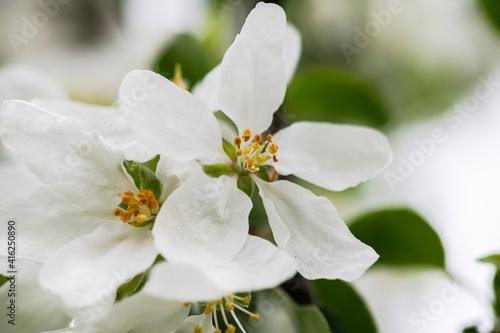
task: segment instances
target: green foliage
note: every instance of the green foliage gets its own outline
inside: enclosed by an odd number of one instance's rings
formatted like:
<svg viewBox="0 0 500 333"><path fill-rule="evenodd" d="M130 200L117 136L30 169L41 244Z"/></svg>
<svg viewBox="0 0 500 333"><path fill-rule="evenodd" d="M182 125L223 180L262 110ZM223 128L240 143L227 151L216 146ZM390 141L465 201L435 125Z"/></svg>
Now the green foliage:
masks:
<svg viewBox="0 0 500 333"><path fill-rule="evenodd" d="M189 84L191 88L206 75L216 64L209 60L203 45L194 36L186 34L181 34L171 43L169 43L165 49L161 51L159 56L154 65L155 71L169 79L173 79L175 66L178 62L182 67L183 77Z"/></svg>
<svg viewBox="0 0 500 333"><path fill-rule="evenodd" d="M229 176L233 173L231 169L228 164L222 163L217 163L215 164L207 165L203 165L203 169L206 174L211 177L215 178L219 178L219 177L224 175Z"/></svg>
<svg viewBox="0 0 500 333"><path fill-rule="evenodd" d="M495 254L479 259L479 261L492 264L496 267L497 271L493 280L493 288L495 299L494 298L493 308L496 314L496 316L500 318L500 254Z"/></svg>
<svg viewBox="0 0 500 333"><path fill-rule="evenodd" d="M479 0L479 3L487 17L496 29L500 32L500 1L496 0Z"/></svg>
<svg viewBox="0 0 500 333"><path fill-rule="evenodd" d="M139 190L148 190L152 191L154 195L157 200L161 197L163 186L160 180L156 176L154 172L148 167L148 162L144 163L135 162L135 161L124 160L123 164L127 172L132 178L135 184Z"/></svg>
<svg viewBox="0 0 500 333"><path fill-rule="evenodd" d="M322 280L314 280L314 285L319 304L323 311L332 328L333 332L345 332L354 333L358 332L369 333L376 333L377 329L370 313L364 302L354 289L346 282L339 280Z"/></svg>
<svg viewBox="0 0 500 333"><path fill-rule="evenodd" d="M144 274L138 274L129 281L124 283L118 288L117 293L116 299L117 301L121 299L125 296L135 293L138 290L142 283L144 278Z"/></svg>
<svg viewBox="0 0 500 333"><path fill-rule="evenodd" d="M330 328L327 321L318 307L313 305L302 306L298 305L292 300L283 292L277 289L276 289L271 292L275 294L276 299L281 300L284 305L293 316L301 332L306 333L327 333L331 332Z"/></svg>
<svg viewBox="0 0 500 333"><path fill-rule="evenodd" d="M424 219L411 210L405 209L393 209L380 211L363 216L350 225L350 229L355 236L363 242L373 247L380 257L376 264L397 265L429 265L445 269L445 253L439 237L436 233Z"/></svg>
<svg viewBox="0 0 500 333"><path fill-rule="evenodd" d="M225 140L223 140L223 149L228 157L231 159L236 159L237 155L237 153L236 146L232 143Z"/></svg>
<svg viewBox="0 0 500 333"><path fill-rule="evenodd" d="M295 121L306 120L370 125L378 127L385 124L388 120L388 116L380 98L373 87L368 83L345 72L332 69L320 69L306 72L295 79L289 86L285 101L286 106Z"/></svg>
<svg viewBox="0 0 500 333"><path fill-rule="evenodd" d="M8 280L9 282L9 278L1 274L0 275L0 287L2 287Z"/></svg>
<svg viewBox="0 0 500 333"><path fill-rule="evenodd" d="M237 187L251 198L253 194L254 190L254 186L253 181L249 175L239 175L237 182Z"/></svg>

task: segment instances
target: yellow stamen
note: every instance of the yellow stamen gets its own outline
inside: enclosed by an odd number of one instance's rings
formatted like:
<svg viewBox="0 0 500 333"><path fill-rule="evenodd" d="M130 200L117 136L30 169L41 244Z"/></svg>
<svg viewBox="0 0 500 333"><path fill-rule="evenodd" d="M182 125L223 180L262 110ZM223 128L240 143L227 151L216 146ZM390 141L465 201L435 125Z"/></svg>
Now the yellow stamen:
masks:
<svg viewBox="0 0 500 333"><path fill-rule="evenodd" d="M270 143L272 143L272 135L270 134L268 134L266 139L268 139L266 140Z"/></svg>
<svg viewBox="0 0 500 333"><path fill-rule="evenodd" d="M251 312L250 317L253 321L257 321L260 320L260 316L257 314L252 313Z"/></svg>
<svg viewBox="0 0 500 333"><path fill-rule="evenodd" d="M244 132L243 136L242 134L242 139L246 142L248 142L249 141L251 137L251 133L250 129L246 129Z"/></svg>
<svg viewBox="0 0 500 333"><path fill-rule="evenodd" d="M243 302L246 306L247 305L250 303L250 298L247 296L245 296L243 300Z"/></svg>
<svg viewBox="0 0 500 333"><path fill-rule="evenodd" d="M269 153L273 155L277 153L278 149L278 146L276 144L272 143L269 147Z"/></svg>
<svg viewBox="0 0 500 333"><path fill-rule="evenodd" d="M136 216L136 217L138 221L143 222L147 219L147 216L144 214L141 213Z"/></svg>
<svg viewBox="0 0 500 333"><path fill-rule="evenodd" d="M239 145L241 144L241 139L240 137L236 137L234 140L234 144L238 146Z"/></svg>
<svg viewBox="0 0 500 333"><path fill-rule="evenodd" d="M183 77L182 68L180 63L176 63L175 66L174 70L174 74L173 83L179 87L184 90L187 90L188 87L184 84L182 79Z"/></svg>
<svg viewBox="0 0 500 333"><path fill-rule="evenodd" d="M233 311L234 309L234 308L231 304L227 303L225 304L226 308L230 311Z"/></svg>
<svg viewBox="0 0 500 333"><path fill-rule="evenodd" d="M185 307L187 307L191 305L193 303L191 302L186 302L182 305Z"/></svg>
<svg viewBox="0 0 500 333"><path fill-rule="evenodd" d="M238 157L239 156L242 156L243 155L243 151L240 149L238 149L236 153Z"/></svg>
<svg viewBox="0 0 500 333"><path fill-rule="evenodd" d="M256 134L254 137L254 142L256 142L260 144L262 141L262 136L260 134Z"/></svg>
<svg viewBox="0 0 500 333"><path fill-rule="evenodd" d="M278 161L278 157L277 159L276 155L273 155L273 161L277 163Z"/></svg>
<svg viewBox="0 0 500 333"><path fill-rule="evenodd" d="M231 324L227 327L227 328L225 332L226 333L234 333L236 330L235 326Z"/></svg>
<svg viewBox="0 0 500 333"><path fill-rule="evenodd" d="M246 146L243 150L243 154L246 155L250 153L252 149L251 146Z"/></svg>
<svg viewBox="0 0 500 333"><path fill-rule="evenodd" d="M255 142L254 143L252 146L252 148L258 150L261 146L260 147L259 143Z"/></svg>
<svg viewBox="0 0 500 333"><path fill-rule="evenodd" d="M221 329L217 329L213 332L216 333L222 333L222 330Z"/></svg>
<svg viewBox="0 0 500 333"><path fill-rule="evenodd" d="M234 296L230 294L226 296L228 297L226 298L228 298L230 302L234 302Z"/></svg>
<svg viewBox="0 0 500 333"><path fill-rule="evenodd" d="M141 190L137 195L138 200L133 193L129 191L119 195L122 197L122 204L127 204L127 209L123 210L116 208L113 212L113 216L119 216L121 221L125 223L129 223L135 226L138 226L145 222L154 218L158 211L159 205L158 201L156 200L152 191L146 190ZM131 222L129 222L132 216L136 218Z"/></svg>
<svg viewBox="0 0 500 333"><path fill-rule="evenodd" d="M197 325L196 326L194 330L194 333L201 333L203 332L203 328L201 326Z"/></svg>
<svg viewBox="0 0 500 333"><path fill-rule="evenodd" d="M213 307L212 303L209 303L206 307L204 313L205 314L210 314L212 312L213 308Z"/></svg>

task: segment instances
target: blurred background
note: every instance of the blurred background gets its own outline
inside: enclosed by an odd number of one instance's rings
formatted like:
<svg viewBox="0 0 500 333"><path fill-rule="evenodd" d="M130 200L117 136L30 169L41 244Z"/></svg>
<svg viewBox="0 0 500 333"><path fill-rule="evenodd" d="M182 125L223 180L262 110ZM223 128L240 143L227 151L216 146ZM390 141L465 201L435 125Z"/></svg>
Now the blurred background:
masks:
<svg viewBox="0 0 500 333"><path fill-rule="evenodd" d="M254 328L256 332L278 332L309 331L296 318L308 311L320 311L334 332L372 333L459 332L500 332L500 274L500 164L500 1L490 0L283 0L275 1L285 9L288 19L302 34L302 53L297 71L289 85L284 104L276 114L275 130L300 119L364 125L377 128L389 136L395 157L389 168L367 183L340 193L334 193L303 183L317 194L329 197L357 237L374 248L382 257L362 278L352 283L337 281L305 281L299 277L282 287L294 301L287 305L271 293L257 294L256 311L264 314L263 325ZM257 2L249 0L0 0L0 100L41 98L63 99L108 106L115 104L120 83L127 72L139 68L150 69L172 79L176 62L181 64L186 85L192 88L218 63L240 29L247 15ZM39 186L38 181L4 149L0 149L0 200ZM256 233L267 235L260 227L267 217L257 201L251 216Z"/></svg>

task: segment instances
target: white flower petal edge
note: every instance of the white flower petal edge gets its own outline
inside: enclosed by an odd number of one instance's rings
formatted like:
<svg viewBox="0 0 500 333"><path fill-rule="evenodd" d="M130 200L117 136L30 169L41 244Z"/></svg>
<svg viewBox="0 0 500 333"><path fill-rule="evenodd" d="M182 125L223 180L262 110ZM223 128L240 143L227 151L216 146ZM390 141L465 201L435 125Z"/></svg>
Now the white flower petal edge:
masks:
<svg viewBox="0 0 500 333"><path fill-rule="evenodd" d="M152 295L166 299L183 302L207 300L215 300L229 294L244 291L256 291L274 287L289 279L295 274L295 270L292 259L269 242L258 237L249 235L241 251L231 262L214 266L210 268L204 268L199 265L184 263L163 263L155 266L151 272L150 278L144 290Z"/></svg>
<svg viewBox="0 0 500 333"><path fill-rule="evenodd" d="M195 160L183 163L178 162L165 156L161 156L157 166L156 175L163 185L163 192L159 202L162 203L184 182L192 176L200 174L204 174L203 170L200 164Z"/></svg>
<svg viewBox="0 0 500 333"><path fill-rule="evenodd" d="M4 312L0 325L0 332L38 332L46 330L53 330L67 325L71 318L59 308L59 302L56 297L46 292L39 286L37 276L38 270L40 265L27 260L17 259L16 266L18 272L15 284L16 293L15 298L8 297L10 286L9 282L5 283L0 289L0 305ZM15 299L16 311L16 315L15 326L8 323L9 317L5 315L9 311L7 308L10 304L11 299ZM7 257L0 255L0 261L7 263ZM7 270L0 272L2 275L9 276Z"/></svg>
<svg viewBox="0 0 500 333"><path fill-rule="evenodd" d="M254 177L259 189L274 237L278 247L286 252L294 258L297 269L306 279L313 279L324 278L351 281L359 277L377 260L378 256L372 248L364 244L354 237L331 202L326 197L317 197L310 191L288 181L279 181L268 183Z"/></svg>
<svg viewBox="0 0 500 333"><path fill-rule="evenodd" d="M293 25L288 23L287 25L285 38L284 42L283 55L282 55L284 63L287 83L290 82L294 74L299 61L302 48L302 41L300 33Z"/></svg>
<svg viewBox="0 0 500 333"><path fill-rule="evenodd" d="M221 177L217 179L201 174L189 179L174 192L163 205L156 219L153 230L156 246L169 262L190 262L205 266L227 262L233 259L244 245L248 231L248 218L252 205L250 198L236 187L236 178Z"/></svg>
<svg viewBox="0 0 500 333"><path fill-rule="evenodd" d="M62 116L45 110L31 103L20 101L5 101L2 106L0 113L0 134L6 147L14 151L26 164L29 169L45 184L72 184L79 187L80 191L68 192L66 197L79 206L92 210L98 210L116 206L119 202L118 194L130 189L130 182L122 170L123 152L117 147L103 140L84 122L76 118Z"/></svg>
<svg viewBox="0 0 500 333"><path fill-rule="evenodd" d="M195 327L201 324L203 324L201 326L203 329L202 333L212 333L216 330L215 329L212 324L212 320L203 320L205 316L203 315L198 315L194 316L189 316L180 327L176 330L175 329L175 333L191 333L195 332Z"/></svg>
<svg viewBox="0 0 500 333"><path fill-rule="evenodd" d="M216 119L210 109L206 106L200 100L163 77L150 71L142 70L131 71L125 78L120 88L119 99L120 108L127 111L127 120L130 126L140 135L143 142L150 148L160 154L174 158L181 162L186 162L197 158L206 163L213 163L226 158L222 145L220 129Z"/></svg>
<svg viewBox="0 0 500 333"><path fill-rule="evenodd" d="M297 122L275 134L272 139L280 146L278 158L280 162L273 164L279 174L284 175L292 174L316 185L334 191L341 191L349 187L355 186L373 177L390 163L392 156L392 151L385 135L374 129L359 126L309 122Z"/></svg>
<svg viewBox="0 0 500 333"><path fill-rule="evenodd" d="M205 103L210 109L213 112L220 110L218 99L218 93L220 85L221 71L220 64L215 67L207 74L205 76L202 81L197 84L193 89L193 95L195 96Z"/></svg>
<svg viewBox="0 0 500 333"><path fill-rule="evenodd" d="M25 258L39 262L43 262L59 249L73 240L92 231L107 220L105 216L106 212L100 214L96 212L92 214L75 206L71 203L48 187L42 187L33 191L10 198L0 203L0 215L5 224L9 218L16 222L16 226L20 231L17 235L17 240L21 246L17 250L16 254L18 258ZM0 247L7 249L7 232L1 232L0 237Z"/></svg>
<svg viewBox="0 0 500 333"><path fill-rule="evenodd" d="M111 312L106 318L94 325L94 330L101 332L112 333L135 332L161 333L173 331L183 323L188 316L190 308L178 302L168 302L139 291L139 292L116 303Z"/></svg>
<svg viewBox="0 0 500 333"><path fill-rule="evenodd" d="M273 114L281 104L284 98L286 89L286 80L285 69L282 57L286 26L286 17L282 8L273 4L259 3L248 16L240 34L226 52L221 64L221 74L219 94L219 104L223 112L234 121L241 133L246 127L257 133L265 131L271 124Z"/></svg>
<svg viewBox="0 0 500 333"><path fill-rule="evenodd" d="M117 288L122 284L151 266L158 253L153 243L151 231L146 228L135 228L118 220L113 220L101 226L90 234L81 237L73 241L56 252L41 268L39 279L42 286L52 293L57 294L78 320L82 322L94 322L106 316L109 312L113 305Z"/></svg>

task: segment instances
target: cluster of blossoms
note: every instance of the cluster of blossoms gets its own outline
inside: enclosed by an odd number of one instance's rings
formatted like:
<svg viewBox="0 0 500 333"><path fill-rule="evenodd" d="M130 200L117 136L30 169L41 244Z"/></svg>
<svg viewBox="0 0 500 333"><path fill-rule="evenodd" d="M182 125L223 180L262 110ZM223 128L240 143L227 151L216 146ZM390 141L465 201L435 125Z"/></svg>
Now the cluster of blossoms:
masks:
<svg viewBox="0 0 500 333"><path fill-rule="evenodd" d="M140 70L129 73L121 85L118 107L85 114L62 103L46 101L6 101L0 113L0 134L5 145L18 155L46 186L0 203L0 215L11 216L13 211L20 226L18 257L42 264L37 278L43 289L53 294L72 320L70 326L57 332L195 332L246 332L235 311L259 321L259 315L249 311L250 292L278 286L298 272L308 279L355 279L377 260L377 253L353 236L330 201L278 176L291 174L329 190L342 190L371 178L388 164L391 154L387 140L380 132L364 127L307 122L298 122L274 134L266 134L274 113L283 102L287 83L293 74L300 52L300 36L288 23L280 6L260 3L249 15L242 29L218 66L190 93L178 77L172 82L150 71ZM255 184L263 202L275 243L249 234L249 216ZM113 131L100 134L95 125L101 117L112 117ZM232 122L217 119L213 111L222 111ZM5 245L7 235L1 234L0 244Z"/></svg>

